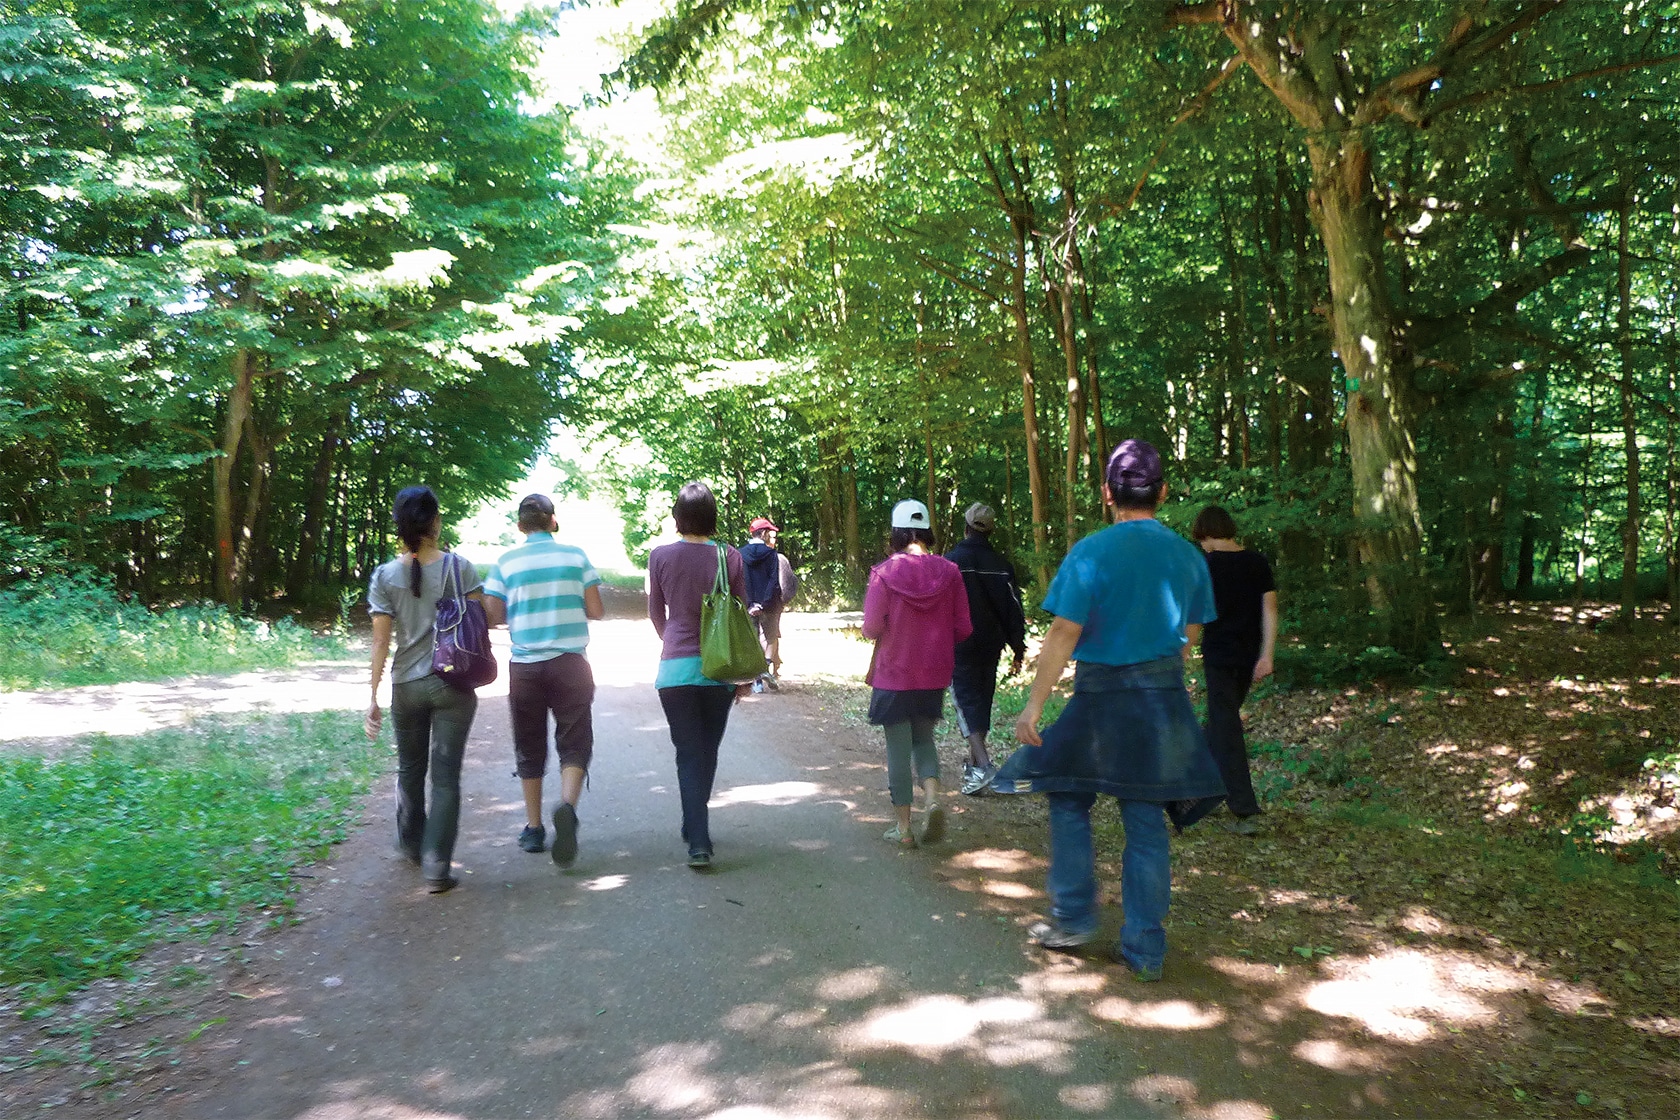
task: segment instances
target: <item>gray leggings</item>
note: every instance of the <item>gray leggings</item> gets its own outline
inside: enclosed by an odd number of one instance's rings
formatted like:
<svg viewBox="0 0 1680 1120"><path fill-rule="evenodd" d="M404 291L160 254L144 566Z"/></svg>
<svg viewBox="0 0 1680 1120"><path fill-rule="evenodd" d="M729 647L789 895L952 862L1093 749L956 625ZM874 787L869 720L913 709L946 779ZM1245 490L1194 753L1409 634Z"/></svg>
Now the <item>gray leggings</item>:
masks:
<svg viewBox="0 0 1680 1120"><path fill-rule="evenodd" d="M891 800L896 807L914 803L915 784L929 779L938 780L940 776L934 729L938 721L934 719L915 719L884 726L888 763L888 777ZM912 782L912 763L914 768L916 782Z"/></svg>

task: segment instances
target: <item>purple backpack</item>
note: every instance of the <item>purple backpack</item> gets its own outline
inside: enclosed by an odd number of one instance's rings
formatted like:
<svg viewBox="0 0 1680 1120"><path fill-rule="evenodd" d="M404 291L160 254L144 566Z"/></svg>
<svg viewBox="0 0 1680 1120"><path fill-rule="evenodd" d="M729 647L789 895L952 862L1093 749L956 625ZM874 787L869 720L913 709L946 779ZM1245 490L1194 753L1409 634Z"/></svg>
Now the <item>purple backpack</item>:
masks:
<svg viewBox="0 0 1680 1120"><path fill-rule="evenodd" d="M447 683L459 689L470 690L493 682L497 678L498 667L491 648L487 616L480 601L468 599L462 594L459 572L460 558L450 554L443 593L436 605L434 650L432 660L432 671Z"/></svg>

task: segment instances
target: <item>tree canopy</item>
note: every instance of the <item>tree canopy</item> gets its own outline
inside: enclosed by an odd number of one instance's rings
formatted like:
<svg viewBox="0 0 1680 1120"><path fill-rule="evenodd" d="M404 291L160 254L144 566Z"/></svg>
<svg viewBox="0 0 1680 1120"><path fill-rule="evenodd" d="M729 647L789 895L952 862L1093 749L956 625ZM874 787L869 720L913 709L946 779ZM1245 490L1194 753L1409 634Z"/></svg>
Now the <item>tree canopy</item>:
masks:
<svg viewBox="0 0 1680 1120"><path fill-rule="evenodd" d="M1611 5L1536 0L1003 2L672 0L599 95L608 106L634 86L656 89L667 163L644 167L584 137L563 111L540 112L531 68L549 15L503 16L490 0L191 0L178 4L9 0L0 40L0 87L9 108L0 166L6 316L0 320L0 527L16 573L54 552L104 567L147 598L208 587L231 602L358 579L383 552L383 503L398 484L425 478L456 511L520 474L557 421L643 448L609 466L634 545L647 541L677 484L702 477L719 489L728 533L769 512L818 586L854 594L898 498L927 500L948 543L971 500L996 506L1003 542L1040 592L1067 546L1105 522L1099 482L1107 449L1127 435L1156 441L1170 462L1172 524L1217 500L1277 562L1297 635L1414 660L1437 648L1436 611L1550 589L1676 599L1677 274L1680 5L1667 0Z"/></svg>

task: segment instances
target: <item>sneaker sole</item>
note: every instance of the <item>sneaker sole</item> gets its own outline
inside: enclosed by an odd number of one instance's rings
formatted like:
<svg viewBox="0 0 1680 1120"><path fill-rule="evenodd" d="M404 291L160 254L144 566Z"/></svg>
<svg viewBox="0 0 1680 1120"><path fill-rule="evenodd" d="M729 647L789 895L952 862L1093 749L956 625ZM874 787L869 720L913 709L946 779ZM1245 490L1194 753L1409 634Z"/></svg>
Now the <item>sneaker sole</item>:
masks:
<svg viewBox="0 0 1680 1120"><path fill-rule="evenodd" d="M552 819L555 831L555 837L551 851L551 858L556 865L562 868L570 867L575 861L578 848L576 836L577 830L577 819L575 811L563 803L554 810Z"/></svg>
<svg viewBox="0 0 1680 1120"><path fill-rule="evenodd" d="M1032 943L1046 949L1057 951L1069 951L1088 944L1097 938L1099 931L1093 930L1087 933L1075 933L1061 930L1055 927L1035 926L1029 933L1029 938Z"/></svg>

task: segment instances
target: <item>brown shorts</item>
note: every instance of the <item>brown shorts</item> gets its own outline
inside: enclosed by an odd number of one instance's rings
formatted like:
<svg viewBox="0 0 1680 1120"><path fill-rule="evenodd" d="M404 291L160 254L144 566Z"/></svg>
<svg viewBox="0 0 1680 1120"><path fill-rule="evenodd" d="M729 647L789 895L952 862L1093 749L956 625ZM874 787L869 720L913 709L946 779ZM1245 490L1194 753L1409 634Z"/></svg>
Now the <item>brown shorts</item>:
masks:
<svg viewBox="0 0 1680 1120"><path fill-rule="evenodd" d="M527 663L512 663L509 668L509 702L517 775L521 779L541 778L546 773L548 716L554 714L554 744L562 767L589 768L593 748L592 704L595 688L590 664L582 654L566 653L546 661Z"/></svg>

